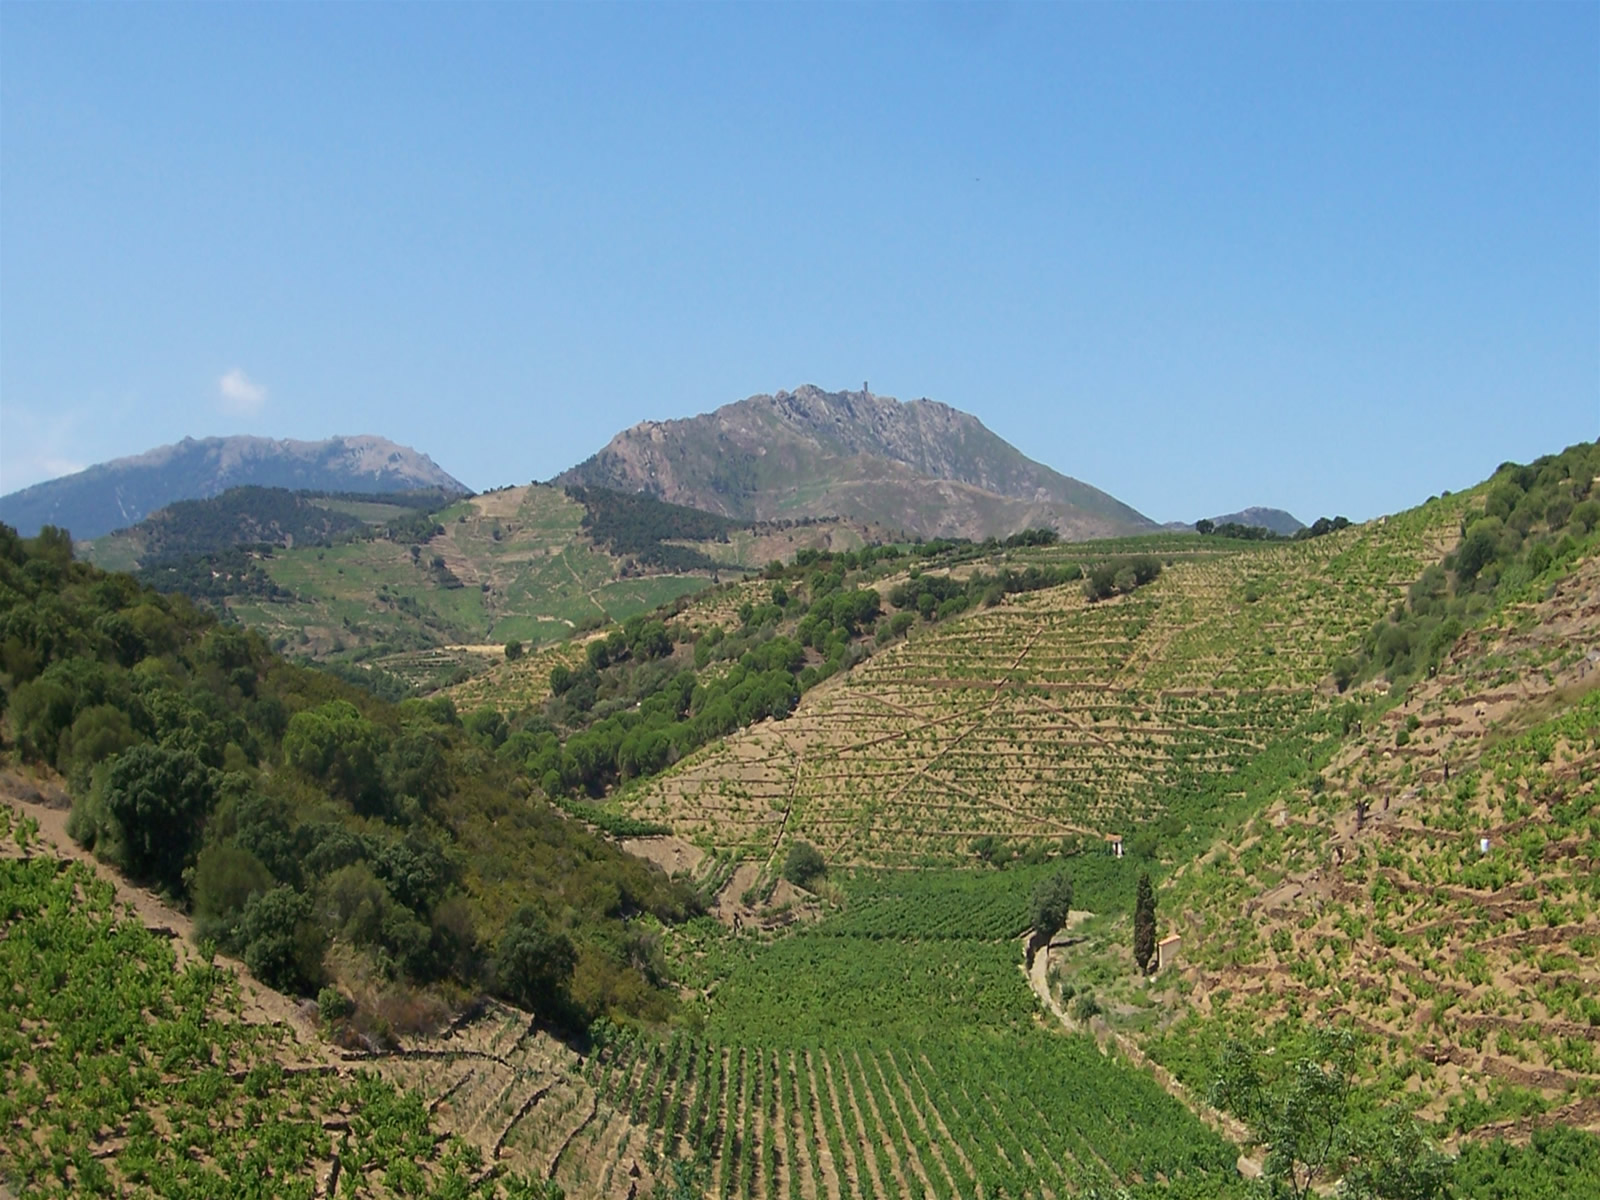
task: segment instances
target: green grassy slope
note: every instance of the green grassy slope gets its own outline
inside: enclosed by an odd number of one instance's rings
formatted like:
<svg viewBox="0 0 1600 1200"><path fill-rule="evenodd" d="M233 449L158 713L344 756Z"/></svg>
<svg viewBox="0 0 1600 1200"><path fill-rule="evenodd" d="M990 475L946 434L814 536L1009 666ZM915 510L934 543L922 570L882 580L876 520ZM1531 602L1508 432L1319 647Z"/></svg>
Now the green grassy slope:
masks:
<svg viewBox="0 0 1600 1200"><path fill-rule="evenodd" d="M144 566L147 580L214 602L292 655L376 663L419 685L432 686L495 661L506 641L547 644L583 628L626 620L709 586L724 572L738 573L809 547L859 547L874 531L839 523L746 527L648 502L654 524L619 541L617 521L591 530L584 506L553 487L528 486L488 493L432 511L408 498L303 495L280 490L240 489L213 499L176 505L133 528L79 547L89 560L115 570ZM658 542L676 523L692 528L716 521L718 536L695 541ZM230 549L238 541L277 543L271 551Z"/></svg>

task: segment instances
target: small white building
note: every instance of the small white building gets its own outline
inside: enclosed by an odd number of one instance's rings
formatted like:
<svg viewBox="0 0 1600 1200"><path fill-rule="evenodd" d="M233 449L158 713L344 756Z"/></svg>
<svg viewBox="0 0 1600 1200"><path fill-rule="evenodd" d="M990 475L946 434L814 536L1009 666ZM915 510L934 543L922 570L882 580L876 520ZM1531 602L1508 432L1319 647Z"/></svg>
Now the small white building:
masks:
<svg viewBox="0 0 1600 1200"><path fill-rule="evenodd" d="M1181 935L1173 934L1159 941L1157 946L1156 965L1157 971L1163 971L1176 964L1181 949L1182 939Z"/></svg>
<svg viewBox="0 0 1600 1200"><path fill-rule="evenodd" d="M1121 835L1107 835L1105 839L1109 850L1113 857L1119 858L1123 857L1124 851L1123 839Z"/></svg>

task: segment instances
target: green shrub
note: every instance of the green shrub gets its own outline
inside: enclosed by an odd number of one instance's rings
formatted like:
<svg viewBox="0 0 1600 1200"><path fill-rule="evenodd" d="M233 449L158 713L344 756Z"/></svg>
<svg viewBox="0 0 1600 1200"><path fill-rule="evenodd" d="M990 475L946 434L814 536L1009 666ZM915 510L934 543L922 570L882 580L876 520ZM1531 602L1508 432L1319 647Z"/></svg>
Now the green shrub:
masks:
<svg viewBox="0 0 1600 1200"><path fill-rule="evenodd" d="M815 880L826 872L826 863L820 851L808 842L798 840L791 845L786 857L783 873L784 878L801 887L809 887Z"/></svg>
<svg viewBox="0 0 1600 1200"><path fill-rule="evenodd" d="M571 941L563 934L553 929L541 911L526 905L515 914L500 939L494 965L498 991L509 1001L543 1018L560 1021L568 1018L571 1010L570 991L577 953Z"/></svg>
<svg viewBox="0 0 1600 1200"><path fill-rule="evenodd" d="M332 1023L346 1019L354 1013L355 1007L354 1002L333 986L329 985L320 989L317 996L318 1013L323 1022Z"/></svg>
<svg viewBox="0 0 1600 1200"><path fill-rule="evenodd" d="M108 765L103 791L105 815L117 826L117 840L123 849L123 866L136 877L151 880L175 892L181 888L182 874L197 849L203 823L218 797L216 773L188 748L165 743L145 743L120 755Z"/></svg>
<svg viewBox="0 0 1600 1200"><path fill-rule="evenodd" d="M250 852L230 844L208 846L200 854L192 877L191 892L199 935L212 939L230 953L239 949L237 930L238 919L252 898L270 891L276 883L268 869Z"/></svg>
<svg viewBox="0 0 1600 1200"><path fill-rule="evenodd" d="M313 919L311 899L287 886L280 886L262 894L253 896L244 908L238 929L245 963L255 977L268 986L287 993L310 994L322 981L322 958L326 945L325 933Z"/></svg>

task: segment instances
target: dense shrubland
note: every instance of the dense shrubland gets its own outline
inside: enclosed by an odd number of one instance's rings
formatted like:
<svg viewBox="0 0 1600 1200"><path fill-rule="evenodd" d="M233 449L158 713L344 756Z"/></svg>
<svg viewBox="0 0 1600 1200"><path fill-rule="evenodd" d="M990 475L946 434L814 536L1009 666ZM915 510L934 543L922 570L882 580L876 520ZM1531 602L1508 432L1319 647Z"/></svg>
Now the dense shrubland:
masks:
<svg viewBox="0 0 1600 1200"><path fill-rule="evenodd" d="M1411 587L1405 600L1369 630L1359 650L1336 663L1334 675L1341 690L1357 680L1381 674L1394 683L1413 679L1435 667L1465 629L1505 602L1535 598L1538 587L1592 548L1600 522L1600 494L1595 491L1595 479L1600 476L1600 443L1583 443L1525 465L1503 464L1486 485L1484 503L1469 510L1461 523L1461 541L1442 564L1428 567Z"/></svg>
<svg viewBox="0 0 1600 1200"><path fill-rule="evenodd" d="M325 545L366 534L370 526L360 518L319 504L313 495L282 488L249 485L233 488L216 497L177 501L156 513L136 527L144 543L142 559L147 565L161 560L228 549L237 545Z"/></svg>
<svg viewBox="0 0 1600 1200"><path fill-rule="evenodd" d="M151 562L135 573L141 583L162 592L182 594L192 599L218 604L230 597L248 597L269 602L291 600L292 593L278 585L262 565L262 560L270 556L270 549L233 548L204 552L188 553Z"/></svg>
<svg viewBox="0 0 1600 1200"><path fill-rule="evenodd" d="M248 485L227 490L218 496L175 502L111 539L131 538L138 547L140 580L160 590L218 602L227 596L251 596L268 600L289 599L260 566L258 556L270 557L274 548L334 545L377 538L405 542L424 542L442 531L429 512L448 503L446 495L432 490L383 494L330 493ZM395 515L377 524L338 507L341 502Z"/></svg>
<svg viewBox="0 0 1600 1200"><path fill-rule="evenodd" d="M460 1004L480 989L541 998L540 1015L576 1026L599 1014L660 1019L671 1007L654 964L638 956L637 936L624 921L638 913L679 920L698 903L690 891L592 836L536 798L485 747L481 729L463 724L447 699L390 705L321 671L295 667L272 655L257 636L219 623L181 596L167 596L72 560L70 539L52 528L27 541L0 526L0 679L15 748L24 759L61 772L74 796L71 834L99 855L193 910L201 930L275 987L310 994L329 981L364 989L363 1028L381 1036L384 1023ZM515 945L531 928L541 934L568 965L557 984L527 990Z"/></svg>

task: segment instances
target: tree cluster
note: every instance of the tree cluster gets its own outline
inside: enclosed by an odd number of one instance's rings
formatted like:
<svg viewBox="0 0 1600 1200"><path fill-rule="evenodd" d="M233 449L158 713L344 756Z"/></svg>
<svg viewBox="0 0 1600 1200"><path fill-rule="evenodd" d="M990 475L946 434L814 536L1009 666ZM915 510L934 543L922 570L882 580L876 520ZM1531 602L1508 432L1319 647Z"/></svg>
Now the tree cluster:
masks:
<svg viewBox="0 0 1600 1200"><path fill-rule="evenodd" d="M1294 532L1292 536L1287 536L1263 526L1245 524L1238 522L1216 522L1207 518L1196 522L1195 531L1202 535L1235 540L1256 541L1302 541L1320 537L1349 527L1351 522L1343 516L1329 518L1324 516Z"/></svg>
<svg viewBox="0 0 1600 1200"><path fill-rule="evenodd" d="M220 623L188 601L73 561L69 536L52 528L27 541L0 525L0 691L20 753L65 774L75 800L68 830L85 846L193 910L200 930L274 986L311 995L328 980L327 948L336 942L367 962L370 976L409 989L449 980L454 989L494 989L508 996L553 995L551 980L519 984L527 956L506 952L507 914L534 911L573 948L556 959L566 1000L540 1014L575 1024L601 1013L663 1016L671 995L637 965L623 917L643 910L674 921L697 909L694 893L593 836L537 799L516 799L515 769L486 750L482 721L462 722L448 701L384 702L321 671L292 666L272 654L257 635Z"/></svg>
<svg viewBox="0 0 1600 1200"><path fill-rule="evenodd" d="M1347 1200L1437 1200L1449 1194L1453 1164L1430 1144L1413 1121L1379 1110L1357 1085L1359 1041L1349 1030L1323 1028L1311 1032L1303 1045L1289 1053L1267 1055L1240 1040L1225 1049L1211 1096L1212 1103L1246 1121L1256 1142L1266 1150L1262 1176L1270 1196L1299 1200L1326 1193L1337 1183L1337 1194Z"/></svg>
<svg viewBox="0 0 1600 1200"><path fill-rule="evenodd" d="M238 547L210 552L182 554L145 562L135 574L140 583L166 593L180 593L191 598L217 603L229 597L249 597L270 602L288 601L294 598L293 593L277 584L261 565L261 559L271 556L272 546Z"/></svg>
<svg viewBox="0 0 1600 1200"><path fill-rule="evenodd" d="M177 501L140 522L136 529L145 544L141 559L147 564L186 556L219 554L241 545L328 545L369 536L369 526L361 519L318 503L309 494L283 488L249 485L232 488L211 498Z"/></svg>
<svg viewBox="0 0 1600 1200"><path fill-rule="evenodd" d="M1039 944L1046 944L1066 924L1073 900L1073 887L1070 879L1065 872L1059 871L1039 882L1032 896L1030 910L1030 925Z"/></svg>
<svg viewBox="0 0 1600 1200"><path fill-rule="evenodd" d="M1000 603L1006 595L1033 592L1083 578L1082 568L1074 563L1059 567L1043 567L1032 565L1021 570L1007 568L992 574L976 570L960 581L944 573L927 573L914 568L909 579L890 590L889 602L898 609L915 613L928 622L946 619L978 606L992 607Z"/></svg>
<svg viewBox="0 0 1600 1200"><path fill-rule="evenodd" d="M586 508L581 525L595 543L605 545L614 555L630 557L641 565L666 570L712 570L720 565L700 550L669 544L675 541L727 541L730 533L742 526L739 522L697 509L668 503L643 493L627 493L599 487L568 486L566 494Z"/></svg>
<svg viewBox="0 0 1600 1200"><path fill-rule="evenodd" d="M1125 558L1112 559L1094 567L1084 580L1084 594L1089 601L1095 602L1120 594L1126 595L1158 577L1162 568L1160 560L1150 555L1138 555Z"/></svg>
<svg viewBox="0 0 1600 1200"><path fill-rule="evenodd" d="M1302 528L1293 534L1293 540L1302 541L1316 538L1340 531L1349 527L1351 523L1345 516L1338 516L1331 518L1324 516L1318 518L1309 525Z"/></svg>

